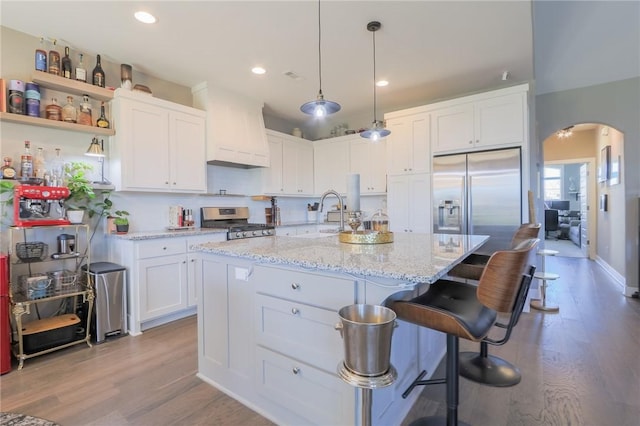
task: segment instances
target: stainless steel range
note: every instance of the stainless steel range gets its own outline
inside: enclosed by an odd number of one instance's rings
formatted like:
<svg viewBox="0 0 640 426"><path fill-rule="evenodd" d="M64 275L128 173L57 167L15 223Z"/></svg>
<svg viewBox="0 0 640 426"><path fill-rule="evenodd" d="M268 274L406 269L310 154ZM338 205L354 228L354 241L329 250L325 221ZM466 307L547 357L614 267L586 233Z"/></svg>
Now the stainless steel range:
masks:
<svg viewBox="0 0 640 426"><path fill-rule="evenodd" d="M249 215L249 211L247 207L201 207L201 228L222 228L227 229L227 240L271 236L275 235L275 228L272 224L252 223L248 223Z"/></svg>

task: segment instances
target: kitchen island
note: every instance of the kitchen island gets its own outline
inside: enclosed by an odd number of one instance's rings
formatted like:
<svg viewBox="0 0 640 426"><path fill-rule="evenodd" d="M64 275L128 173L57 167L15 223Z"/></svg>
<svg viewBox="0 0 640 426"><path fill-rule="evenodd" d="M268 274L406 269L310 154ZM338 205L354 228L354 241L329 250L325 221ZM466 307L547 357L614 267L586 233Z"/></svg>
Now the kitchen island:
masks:
<svg viewBox="0 0 640 426"><path fill-rule="evenodd" d="M393 244L361 245L339 243L337 234L314 237L272 237L199 244L190 247L201 255L196 277L198 285L198 376L278 424L354 425L360 423L359 394L355 388L343 382L336 373L343 358L342 339L334 327L339 321L338 309L356 303L383 304L391 298L411 297L445 274L468 254L486 242L487 236L412 234L396 234ZM423 368L431 375L445 353L444 335L399 320L393 336L391 362L399 374L393 385L373 391L372 422L378 425L400 424L420 393L415 391L405 400L400 396Z"/></svg>

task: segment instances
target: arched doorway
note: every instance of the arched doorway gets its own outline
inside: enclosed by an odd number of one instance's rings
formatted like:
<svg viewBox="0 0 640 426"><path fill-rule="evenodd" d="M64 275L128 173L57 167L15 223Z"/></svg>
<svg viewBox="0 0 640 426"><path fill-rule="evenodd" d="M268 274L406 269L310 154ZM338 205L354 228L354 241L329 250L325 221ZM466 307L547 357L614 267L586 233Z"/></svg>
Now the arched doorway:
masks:
<svg viewBox="0 0 640 426"><path fill-rule="evenodd" d="M604 267L614 271L622 265L616 265L617 259L624 259L624 246L614 242L614 235L624 235L625 212L624 199L624 186L620 184L624 177L621 165L624 154L624 134L606 125L595 123L579 123L560 129L543 141L543 156L544 162L543 183L545 203L546 208L559 207L558 223L545 224L545 229L556 229L552 232L545 232L548 247L556 249L567 246L567 250L559 250L561 256L584 257L599 261Z"/></svg>

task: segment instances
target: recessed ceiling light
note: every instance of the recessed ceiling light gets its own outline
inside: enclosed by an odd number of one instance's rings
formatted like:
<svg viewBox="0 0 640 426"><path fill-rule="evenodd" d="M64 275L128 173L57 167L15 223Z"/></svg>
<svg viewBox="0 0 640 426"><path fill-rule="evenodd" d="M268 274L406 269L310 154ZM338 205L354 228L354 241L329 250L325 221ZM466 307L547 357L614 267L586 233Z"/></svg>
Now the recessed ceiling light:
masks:
<svg viewBox="0 0 640 426"><path fill-rule="evenodd" d="M252 73L259 75L265 74L266 72L266 70L264 68L257 66L251 69Z"/></svg>
<svg viewBox="0 0 640 426"><path fill-rule="evenodd" d="M134 13L134 15L137 20L143 23L150 24L156 23L157 19L153 15L147 12L143 11L139 11Z"/></svg>
<svg viewBox="0 0 640 426"><path fill-rule="evenodd" d="M383 87L388 86L389 82L386 80L380 80L376 82L376 86L381 87Z"/></svg>

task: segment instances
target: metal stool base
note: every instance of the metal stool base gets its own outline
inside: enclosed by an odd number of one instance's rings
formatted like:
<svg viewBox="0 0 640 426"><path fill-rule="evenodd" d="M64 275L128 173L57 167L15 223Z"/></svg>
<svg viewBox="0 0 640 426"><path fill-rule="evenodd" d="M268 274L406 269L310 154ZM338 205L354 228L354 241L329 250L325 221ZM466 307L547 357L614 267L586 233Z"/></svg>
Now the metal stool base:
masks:
<svg viewBox="0 0 640 426"><path fill-rule="evenodd" d="M491 355L483 356L478 352L464 352L459 354L459 372L460 376L477 383L497 387L507 387L517 385L521 380L521 374L518 368L504 359Z"/></svg>

